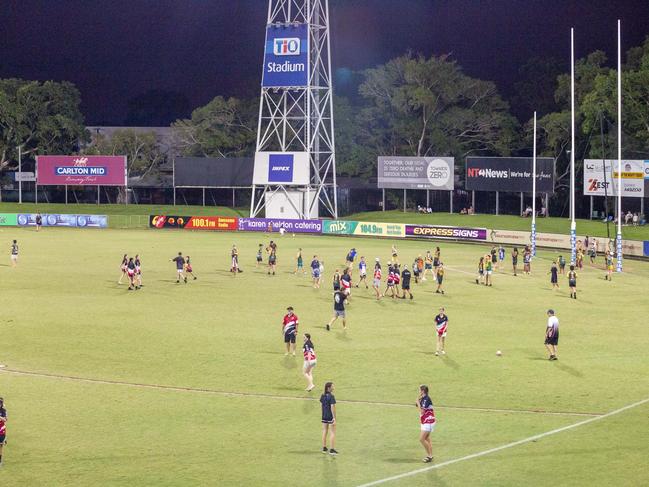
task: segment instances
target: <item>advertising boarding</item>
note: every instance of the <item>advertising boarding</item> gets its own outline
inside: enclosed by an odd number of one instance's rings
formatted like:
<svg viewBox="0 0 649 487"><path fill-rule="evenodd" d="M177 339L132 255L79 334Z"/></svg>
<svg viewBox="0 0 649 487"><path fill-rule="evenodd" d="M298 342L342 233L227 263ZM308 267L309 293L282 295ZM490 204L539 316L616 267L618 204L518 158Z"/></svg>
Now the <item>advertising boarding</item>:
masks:
<svg viewBox="0 0 649 487"><path fill-rule="evenodd" d="M80 186L84 185L101 186L127 186L126 156L36 156L37 169L36 180L38 185L69 185Z"/></svg>
<svg viewBox="0 0 649 487"><path fill-rule="evenodd" d="M238 230L238 217L208 216L189 216L167 215L151 215L149 219L149 227L158 229L169 228L175 228L191 230L231 231Z"/></svg>
<svg viewBox="0 0 649 487"><path fill-rule="evenodd" d="M396 223L370 222L365 222L338 220L323 220L322 233L326 234L343 235L369 236L378 237L388 237L401 238L405 237L405 225Z"/></svg>
<svg viewBox="0 0 649 487"><path fill-rule="evenodd" d="M308 26L304 24L290 24L288 25L268 25L266 31L266 38L262 87L303 87L308 85L309 69L309 45Z"/></svg>
<svg viewBox="0 0 649 487"><path fill-rule="evenodd" d="M104 215L90 215L68 214L42 214L42 227L62 227L85 228L108 228L108 216ZM36 226L36 214L17 214L17 222L18 226Z"/></svg>
<svg viewBox="0 0 649 487"><path fill-rule="evenodd" d="M405 232L407 237L418 237L440 239L464 240L477 241L486 241L488 231L484 228L456 227L435 225L405 225Z"/></svg>
<svg viewBox="0 0 649 487"><path fill-rule="evenodd" d="M249 218L239 218L239 223L238 230L245 231L268 232L268 233L277 232L282 228L289 233L322 233L322 220L283 219Z"/></svg>
<svg viewBox="0 0 649 487"><path fill-rule="evenodd" d="M618 165L617 160L584 159L583 184L583 194L586 196L618 196ZM622 197L644 197L645 193L646 161L642 160L622 160Z"/></svg>
<svg viewBox="0 0 649 487"><path fill-rule="evenodd" d="M533 181L532 179L533 159L525 157L468 157L466 161L466 189L472 191L532 192ZM537 158L536 176L536 193L554 193L554 158Z"/></svg>
<svg viewBox="0 0 649 487"><path fill-rule="evenodd" d="M304 186L309 184L310 180L310 165L309 154L306 152L256 152L253 177L253 184L258 185L295 185Z"/></svg>
<svg viewBox="0 0 649 487"><path fill-rule="evenodd" d="M454 190L454 157L411 157L389 156L379 156L378 161L378 188L432 190Z"/></svg>

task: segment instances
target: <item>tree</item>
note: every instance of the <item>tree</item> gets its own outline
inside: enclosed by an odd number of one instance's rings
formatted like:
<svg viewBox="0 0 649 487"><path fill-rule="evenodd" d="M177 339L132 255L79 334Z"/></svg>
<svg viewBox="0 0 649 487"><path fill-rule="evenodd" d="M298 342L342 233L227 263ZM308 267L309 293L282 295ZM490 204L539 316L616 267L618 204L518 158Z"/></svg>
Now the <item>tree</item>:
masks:
<svg viewBox="0 0 649 487"><path fill-rule="evenodd" d="M85 128L83 116L79 110L80 100L80 93L73 84L66 82L59 83L52 81L41 82L16 79L0 79L0 169L12 165L17 157L17 146L21 145L23 154L69 154L77 150L80 142L88 141L89 135Z"/></svg>
<svg viewBox="0 0 649 487"><path fill-rule="evenodd" d="M258 106L258 100L241 100L234 98L225 99L219 95L206 105L193 111L190 119L179 120L172 125L176 147L182 155L189 156L218 157L232 157L252 155L255 149Z"/></svg>
<svg viewBox="0 0 649 487"><path fill-rule="evenodd" d="M116 130L110 138L100 135L95 138L92 144L82 152L87 155L127 155L128 176L145 176L151 174L155 174L157 169L166 161L167 155L160 145L155 132L138 132L131 129Z"/></svg>
<svg viewBox="0 0 649 487"><path fill-rule="evenodd" d="M362 141L371 148L374 155L385 154L421 156L452 155L462 160L469 154L489 154L508 155L517 145L517 123L510 113L508 104L499 96L494 83L469 77L463 73L457 64L446 56L428 58L406 54L374 69L365 71L365 80L360 87L360 93L372 103L359 114L357 126L362 133Z"/></svg>

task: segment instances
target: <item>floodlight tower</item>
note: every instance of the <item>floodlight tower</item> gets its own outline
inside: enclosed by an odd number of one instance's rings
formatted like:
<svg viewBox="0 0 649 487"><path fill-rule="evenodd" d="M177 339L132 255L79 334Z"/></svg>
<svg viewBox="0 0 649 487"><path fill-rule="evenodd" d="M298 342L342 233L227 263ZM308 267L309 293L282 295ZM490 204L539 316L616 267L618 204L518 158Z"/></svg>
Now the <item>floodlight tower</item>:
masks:
<svg viewBox="0 0 649 487"><path fill-rule="evenodd" d="M269 0L262 85L261 90L253 186L250 216L255 217L275 198L283 200L301 218L312 218L318 215L318 209L322 208L335 219L338 215L336 188L336 173L329 17L328 0ZM268 160L268 153L278 156L282 153L300 153L308 163L301 169L291 167L291 177L273 177L267 173L275 169ZM304 195L299 205L288 193ZM264 154L266 159L259 168L260 154ZM294 172L302 174L299 178Z"/></svg>

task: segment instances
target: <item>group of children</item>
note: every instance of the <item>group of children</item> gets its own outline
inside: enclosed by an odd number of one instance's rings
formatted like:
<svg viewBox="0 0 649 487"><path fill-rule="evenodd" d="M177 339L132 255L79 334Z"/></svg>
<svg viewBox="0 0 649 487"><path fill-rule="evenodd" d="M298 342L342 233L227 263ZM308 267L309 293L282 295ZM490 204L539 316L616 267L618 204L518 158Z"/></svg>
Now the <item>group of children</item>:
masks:
<svg viewBox="0 0 649 487"><path fill-rule="evenodd" d="M141 261L138 253L133 257L128 257L128 254L124 254L120 266L121 274L117 284L121 285L124 277L127 277L129 285L128 290L138 290L143 286L142 282Z"/></svg>

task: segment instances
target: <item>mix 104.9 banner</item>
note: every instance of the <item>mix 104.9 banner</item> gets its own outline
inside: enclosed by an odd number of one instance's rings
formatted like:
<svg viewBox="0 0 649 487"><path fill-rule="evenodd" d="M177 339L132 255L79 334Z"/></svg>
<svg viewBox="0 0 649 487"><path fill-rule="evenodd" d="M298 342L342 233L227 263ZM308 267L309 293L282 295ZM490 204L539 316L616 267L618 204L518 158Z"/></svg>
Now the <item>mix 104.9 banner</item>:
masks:
<svg viewBox="0 0 649 487"><path fill-rule="evenodd" d="M163 228L176 228L196 230L229 231L233 231L238 229L238 218L234 217L210 216L188 216L166 215L151 215L149 221L149 226L152 228L162 229Z"/></svg>
<svg viewBox="0 0 649 487"><path fill-rule="evenodd" d="M126 156L36 156L37 168L36 180L38 185L65 185L80 186L84 185L97 186L127 186Z"/></svg>
<svg viewBox="0 0 649 487"><path fill-rule="evenodd" d="M108 225L108 216L104 215L90 215L68 214L41 214L41 225L45 227L68 227L91 228L106 228ZM17 226L36 226L36 220L37 214L17 214Z"/></svg>
<svg viewBox="0 0 649 487"><path fill-rule="evenodd" d="M262 83L262 87L302 87L307 86L309 73L309 45L308 26L304 24L290 24L286 25L269 25L266 30L266 37Z"/></svg>
<svg viewBox="0 0 649 487"><path fill-rule="evenodd" d="M468 157L466 161L466 190L473 191L531 192L533 188L533 158L521 157ZM536 192L541 193L552 193L554 189L554 158L537 158L536 173Z"/></svg>
<svg viewBox="0 0 649 487"><path fill-rule="evenodd" d="M395 237L400 238L405 236L405 225L396 223L385 223L336 220L330 221L325 219L322 223L322 233L328 234L343 235L371 236L386 237Z"/></svg>

